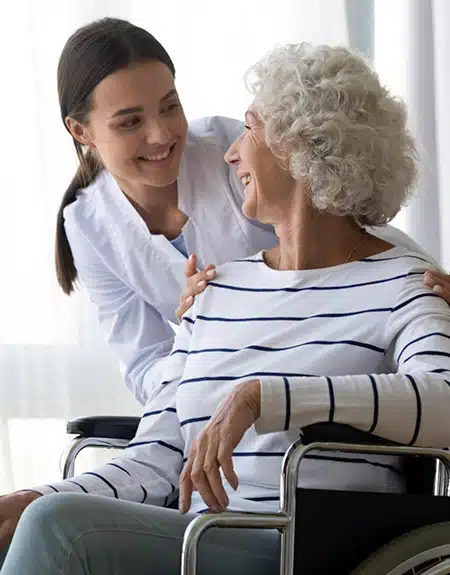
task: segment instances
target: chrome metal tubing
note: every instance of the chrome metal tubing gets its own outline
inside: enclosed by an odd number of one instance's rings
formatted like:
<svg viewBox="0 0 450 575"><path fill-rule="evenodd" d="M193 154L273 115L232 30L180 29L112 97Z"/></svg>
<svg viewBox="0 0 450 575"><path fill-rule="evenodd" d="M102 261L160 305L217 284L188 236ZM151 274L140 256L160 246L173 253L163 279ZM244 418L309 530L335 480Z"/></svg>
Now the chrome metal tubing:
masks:
<svg viewBox="0 0 450 575"><path fill-rule="evenodd" d="M62 474L64 480L74 476L74 467L76 458L81 451L87 447L102 448L106 449L115 448L123 449L127 447L129 440L115 438L85 437L79 436L73 439L65 455Z"/></svg>
<svg viewBox="0 0 450 575"><path fill-rule="evenodd" d="M295 533L296 492L301 461L307 453L314 450L323 451L337 451L351 453L367 453L403 456L408 455L421 455L433 457L438 461L448 478L450 471L450 453L444 450L418 447L373 445L339 443L329 442L315 442L304 446L300 439L288 449L283 460L281 478L280 511L288 517L289 521L286 528L282 531L281 540L280 575L292 575L294 567ZM438 489L442 490L442 478Z"/></svg>
<svg viewBox="0 0 450 575"><path fill-rule="evenodd" d="M284 529L289 520L283 513L252 513L230 512L225 512L217 514L207 514L201 515L192 520L185 531L182 550L182 556L181 575L195 575L197 566L197 552L200 539L207 530L213 527L244 528L275 529Z"/></svg>

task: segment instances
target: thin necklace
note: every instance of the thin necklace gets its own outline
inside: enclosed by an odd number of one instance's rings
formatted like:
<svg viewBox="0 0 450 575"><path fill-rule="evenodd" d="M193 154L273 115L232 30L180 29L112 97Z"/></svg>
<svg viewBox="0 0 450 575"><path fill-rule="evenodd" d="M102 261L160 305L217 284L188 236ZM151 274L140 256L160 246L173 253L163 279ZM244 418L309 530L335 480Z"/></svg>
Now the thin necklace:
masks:
<svg viewBox="0 0 450 575"><path fill-rule="evenodd" d="M350 260L354 254L361 246L364 242L366 238L367 234L366 230L362 229L363 236L361 240L351 251L349 255L344 263L345 264L349 263ZM278 258L277 266L276 270L280 270L281 256L281 251Z"/></svg>

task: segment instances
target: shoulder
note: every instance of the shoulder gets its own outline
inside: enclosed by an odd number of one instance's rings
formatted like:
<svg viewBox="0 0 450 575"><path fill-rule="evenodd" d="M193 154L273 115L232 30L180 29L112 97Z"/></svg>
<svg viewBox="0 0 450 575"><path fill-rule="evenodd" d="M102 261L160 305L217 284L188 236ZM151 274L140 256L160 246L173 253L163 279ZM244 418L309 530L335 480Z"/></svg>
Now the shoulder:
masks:
<svg viewBox="0 0 450 575"><path fill-rule="evenodd" d="M113 177L104 169L90 185L79 190L75 201L65 208L63 214L65 231L74 256L78 264L88 259L90 254L104 260L110 256L113 244L117 244L116 237L122 236L127 222L127 211L123 209L118 200Z"/></svg>
<svg viewBox="0 0 450 575"><path fill-rule="evenodd" d="M108 178L112 176L103 170L90 185L85 188L78 190L76 200L64 208L63 214L66 231L69 229L78 229L82 230L87 229L92 225L95 225L95 220L98 220L102 212L101 208L105 203L105 192L108 185Z"/></svg>
<svg viewBox="0 0 450 575"><path fill-rule="evenodd" d="M271 282L264 273L265 264L263 258L263 250L254 255L241 259L234 260L220 265L216 267L216 276L214 280L208 282L207 288L200 294L195 297L194 303L185 315L188 315L188 321L195 321L198 314L211 313L211 311L221 309L223 305L227 306L230 305L237 306L245 303L245 299L244 295L248 288L252 289L260 287L264 281Z"/></svg>
<svg viewBox="0 0 450 575"><path fill-rule="evenodd" d="M437 263L432 257L429 253L428 253L407 234L392 225L388 225L381 227L374 227L368 230L376 236L396 246L405 248L405 250L412 252L425 258L436 267Z"/></svg>
<svg viewBox="0 0 450 575"><path fill-rule="evenodd" d="M424 273L428 270L432 270L437 269L437 266L431 257L426 255L421 251L412 250L401 246L397 246L391 249L373 256L362 259L354 269L354 273L363 277L378 280L376 283L384 284L390 286L394 289L393 295L400 290L404 290L406 285L414 285L418 287L422 290L427 290L423 282ZM387 280L396 280L395 282Z"/></svg>
<svg viewBox="0 0 450 575"><path fill-rule="evenodd" d="M424 275L427 270L438 269L431 257L426 257L422 252L418 253L404 248L395 248L396 256L388 261L386 256L385 266L391 268L391 274L401 278L392 304L390 325L402 325L417 318L432 314L449 314L449 306L443 299L424 284ZM380 264L382 259L382 255L380 255Z"/></svg>
<svg viewBox="0 0 450 575"><path fill-rule="evenodd" d="M190 122L188 132L188 143L219 145L224 152L230 145L242 132L244 128L244 124L240 121L222 116L214 116L198 119Z"/></svg>
<svg viewBox="0 0 450 575"><path fill-rule="evenodd" d="M264 261L264 250L260 250L259 252L253 255L233 260L217 266L216 271L222 277L236 278L255 274L265 269L266 265Z"/></svg>
<svg viewBox="0 0 450 575"><path fill-rule="evenodd" d="M239 293L248 289L258 289L264 286L272 286L274 274L269 273L263 258L263 249L254 255L240 259L233 260L217 266L215 279L208 284L223 289L213 290L205 290L202 295L205 295L208 302L215 292L217 298L219 293L230 292L234 292L235 296L239 298ZM274 283L278 285L279 281Z"/></svg>

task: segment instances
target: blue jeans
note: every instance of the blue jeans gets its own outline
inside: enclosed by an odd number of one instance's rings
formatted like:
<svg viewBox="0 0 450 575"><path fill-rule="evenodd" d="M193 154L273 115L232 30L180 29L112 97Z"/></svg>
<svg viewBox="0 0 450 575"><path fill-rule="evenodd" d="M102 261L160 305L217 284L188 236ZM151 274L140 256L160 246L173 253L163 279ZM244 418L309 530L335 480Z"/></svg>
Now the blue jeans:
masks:
<svg viewBox="0 0 450 575"><path fill-rule="evenodd" d="M28 507L22 516L2 568L0 575L179 575L182 540L185 529L194 515L182 516L179 511L82 494L54 494L39 498ZM277 575L279 571L279 535L277 531L216 529L207 532L200 541L198 575Z"/></svg>

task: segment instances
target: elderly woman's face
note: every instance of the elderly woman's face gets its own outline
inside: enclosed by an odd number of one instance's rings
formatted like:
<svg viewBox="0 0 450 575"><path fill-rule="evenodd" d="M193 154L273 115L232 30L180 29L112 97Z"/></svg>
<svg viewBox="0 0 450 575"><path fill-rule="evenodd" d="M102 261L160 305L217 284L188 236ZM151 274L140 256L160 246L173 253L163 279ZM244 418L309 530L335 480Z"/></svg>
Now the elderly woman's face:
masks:
<svg viewBox="0 0 450 575"><path fill-rule="evenodd" d="M283 169L280 161L272 152L266 144L264 134L264 123L255 111L250 108L245 115L246 126L244 131L229 148L225 155L225 161L237 168L237 174L244 186L244 201L242 209L245 216L266 223L273 224L282 219L289 202L289 190L294 190L296 182L287 170Z"/></svg>

